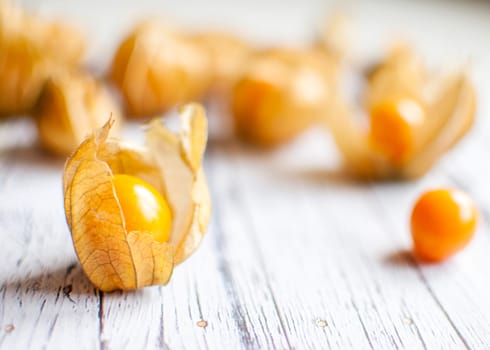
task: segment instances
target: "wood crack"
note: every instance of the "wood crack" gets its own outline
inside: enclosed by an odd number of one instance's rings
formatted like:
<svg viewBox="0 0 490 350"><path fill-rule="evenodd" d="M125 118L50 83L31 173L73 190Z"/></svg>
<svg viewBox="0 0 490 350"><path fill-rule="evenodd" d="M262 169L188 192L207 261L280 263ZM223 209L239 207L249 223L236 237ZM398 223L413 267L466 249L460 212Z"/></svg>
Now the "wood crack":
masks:
<svg viewBox="0 0 490 350"><path fill-rule="evenodd" d="M247 225L251 234L249 237L253 247L257 253L258 263L263 273L266 283L265 282L266 289L270 295L274 310L278 318L281 331L284 336L287 345L291 350L293 348L286 329L284 320L279 307L277 300L270 282L270 276L265 262L263 253L260 247L257 237L257 230L253 225L252 214L249 207L246 205L245 200L241 193L237 189L234 193L236 202L240 205L243 210L240 211L245 219L244 221ZM245 183L241 177L242 172L239 172L234 184L235 188L238 188L237 183ZM235 162L238 169L240 170L242 166L237 162ZM274 339L271 340L275 347Z"/></svg>
<svg viewBox="0 0 490 350"><path fill-rule="evenodd" d="M274 310L277 315L281 329L281 330L284 335L287 344L290 349L293 348L290 342L279 307L271 285L269 275L267 269L260 246L257 240L256 231L252 224L252 216L248 208L240 196L236 194L237 203L240 203L243 210L241 211L245 217L244 222L248 223L249 230L247 231L252 233L250 236L251 242L253 246L257 253L259 266L260 266L263 272L265 278L266 284L266 289L269 293L273 304Z"/></svg>
<svg viewBox="0 0 490 350"><path fill-rule="evenodd" d="M161 302L160 307L159 328L159 332L158 343L160 349L165 350L167 349L167 347L164 340L164 333L165 335L164 328L164 306L162 288L161 286L158 287L158 291L160 298Z"/></svg>
<svg viewBox="0 0 490 350"><path fill-rule="evenodd" d="M445 308L440 301L437 296L432 289L430 285L421 270L418 264L415 263L417 272L420 279L427 289L432 298L446 318L453 329L462 342L466 349L471 349L471 348L465 338L456 326L452 319L449 315Z"/></svg>
<svg viewBox="0 0 490 350"><path fill-rule="evenodd" d="M247 326L246 317L246 311L241 307L232 274L229 268L227 259L224 253L226 250L226 238L222 231L219 215L215 215L214 220L215 220L214 241L215 250L217 253L218 269L222 276L223 283L225 284L225 289L230 299L232 308L233 319L237 328L239 331L240 337L242 342L247 349L255 348L255 342ZM215 203L215 213L220 213Z"/></svg>
<svg viewBox="0 0 490 350"><path fill-rule="evenodd" d="M98 312L99 326L99 330L98 328L99 334L99 347L101 350L105 350L107 349L107 345L106 340L104 337L104 292L103 292L99 290L98 292L99 298L99 308Z"/></svg>

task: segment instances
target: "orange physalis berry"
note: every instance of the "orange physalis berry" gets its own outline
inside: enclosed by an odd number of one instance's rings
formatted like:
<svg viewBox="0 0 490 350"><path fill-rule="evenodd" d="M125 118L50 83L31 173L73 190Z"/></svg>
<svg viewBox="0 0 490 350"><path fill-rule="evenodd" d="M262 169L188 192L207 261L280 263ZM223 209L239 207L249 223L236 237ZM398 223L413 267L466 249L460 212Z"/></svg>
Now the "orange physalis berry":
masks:
<svg viewBox="0 0 490 350"><path fill-rule="evenodd" d="M123 174L116 174L113 179L113 183L118 201L121 207L127 232L136 231L145 231L151 233L157 242L166 242L169 238L172 218L171 211L167 202L155 188L145 181L134 176Z"/></svg>
<svg viewBox="0 0 490 350"><path fill-rule="evenodd" d="M477 210L475 205L471 198L465 193L459 190L453 189L436 189L424 193L418 200L413 209L411 217L411 230L414 246L414 253L421 259L428 262L437 262L445 259L464 248L469 242L473 236L476 227L477 217Z"/></svg>

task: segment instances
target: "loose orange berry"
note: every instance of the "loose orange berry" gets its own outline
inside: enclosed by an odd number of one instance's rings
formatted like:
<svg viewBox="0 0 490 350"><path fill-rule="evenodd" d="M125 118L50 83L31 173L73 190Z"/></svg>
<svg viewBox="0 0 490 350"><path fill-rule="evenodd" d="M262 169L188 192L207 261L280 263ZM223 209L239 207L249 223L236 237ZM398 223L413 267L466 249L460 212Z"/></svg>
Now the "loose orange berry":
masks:
<svg viewBox="0 0 490 350"><path fill-rule="evenodd" d="M470 241L475 231L477 219L477 210L475 205L471 198L465 193L459 190L451 189L436 189L424 193L417 201L412 212L411 219L411 230L414 246L414 252L420 259L430 262L437 262L445 259L464 248Z"/></svg>
<svg viewBox="0 0 490 350"><path fill-rule="evenodd" d="M402 98L383 101L373 106L370 112L370 136L372 143L392 161L396 164L401 165L405 163L409 159L413 152L414 148L414 128L419 124L423 122L424 116L424 108L419 103L412 99Z"/></svg>
<svg viewBox="0 0 490 350"><path fill-rule="evenodd" d="M125 227L127 232L136 231L144 231L153 234L156 240L160 242L165 242L169 240L171 226L172 216L170 208L167 202L155 188L145 181L134 176L123 174L116 174L113 179L113 183L125 220Z"/></svg>

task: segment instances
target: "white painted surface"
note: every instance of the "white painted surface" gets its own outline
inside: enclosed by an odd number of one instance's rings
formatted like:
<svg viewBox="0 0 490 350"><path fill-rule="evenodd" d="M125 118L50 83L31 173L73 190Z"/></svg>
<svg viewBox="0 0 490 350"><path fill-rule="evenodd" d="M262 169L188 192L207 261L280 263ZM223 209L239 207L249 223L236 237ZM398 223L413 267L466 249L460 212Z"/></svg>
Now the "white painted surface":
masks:
<svg viewBox="0 0 490 350"><path fill-rule="evenodd" d="M421 181L410 183L360 184L344 179L337 170L338 158L327 134L314 130L281 150L264 154L236 144L210 143L205 162L214 203L213 219L208 235L197 253L176 270L169 285L126 293L100 294L89 284L76 260L62 210L61 177L63 162L35 149L35 133L28 121L0 123L0 349L247 349L269 348L322 349L367 348L490 349L490 239L489 124L487 120L490 71L490 5L480 2L389 2L349 3L359 28L359 52L372 56L397 32L412 38L432 62L452 61L471 56L473 76L480 95L478 121L470 136ZM188 1L179 3L150 1L54 1L22 1L43 13L66 14L94 34L92 53L102 67L116 41L137 13L161 13L189 25L202 26L214 21L239 31L258 42L299 42L311 36L313 22L327 6L322 3L244 1L237 3ZM426 266L413 261L409 253L408 215L415 198L426 188L449 184L467 190L477 201L483 213L476 238L464 252L445 264Z"/></svg>

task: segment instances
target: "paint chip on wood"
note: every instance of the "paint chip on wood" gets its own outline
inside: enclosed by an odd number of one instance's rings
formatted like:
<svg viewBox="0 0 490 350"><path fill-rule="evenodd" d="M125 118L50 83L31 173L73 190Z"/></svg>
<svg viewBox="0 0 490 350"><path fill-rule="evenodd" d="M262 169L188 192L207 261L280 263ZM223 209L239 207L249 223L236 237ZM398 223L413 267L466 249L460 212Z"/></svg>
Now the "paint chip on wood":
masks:
<svg viewBox="0 0 490 350"><path fill-rule="evenodd" d="M208 323L206 320L201 320L196 323L198 327L205 328L207 327Z"/></svg>
<svg viewBox="0 0 490 350"><path fill-rule="evenodd" d="M13 324L9 324L4 327L5 332L9 333L13 331L15 328Z"/></svg>
<svg viewBox="0 0 490 350"><path fill-rule="evenodd" d="M322 319L318 319L316 322L316 325L321 328L324 328L328 326L328 322L327 321Z"/></svg>

